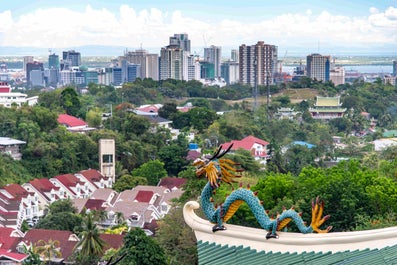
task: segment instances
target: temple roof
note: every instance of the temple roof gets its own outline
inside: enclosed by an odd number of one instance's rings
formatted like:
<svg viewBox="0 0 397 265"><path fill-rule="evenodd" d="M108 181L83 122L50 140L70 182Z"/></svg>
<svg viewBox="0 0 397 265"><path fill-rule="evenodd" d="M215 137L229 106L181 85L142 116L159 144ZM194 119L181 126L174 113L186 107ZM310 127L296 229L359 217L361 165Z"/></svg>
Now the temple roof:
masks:
<svg viewBox="0 0 397 265"><path fill-rule="evenodd" d="M318 107L339 107L341 105L340 102L340 97L323 97L317 96L316 104L314 104Z"/></svg>
<svg viewBox="0 0 397 265"><path fill-rule="evenodd" d="M353 232L334 232L323 234L306 234L287 232L278 232L280 238L266 240L267 230L226 224L227 230L212 232L212 223L197 216L194 210L199 208L199 203L192 201L185 204L183 211L185 221L194 231L197 240L199 264L325 264L392 264L397 261L397 227Z"/></svg>

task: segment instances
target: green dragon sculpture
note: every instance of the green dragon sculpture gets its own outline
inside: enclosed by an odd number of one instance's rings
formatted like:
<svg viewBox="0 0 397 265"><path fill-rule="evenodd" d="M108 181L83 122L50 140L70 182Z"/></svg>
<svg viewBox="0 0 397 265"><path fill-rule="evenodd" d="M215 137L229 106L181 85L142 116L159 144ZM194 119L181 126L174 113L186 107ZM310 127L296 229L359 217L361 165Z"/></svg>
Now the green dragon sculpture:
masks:
<svg viewBox="0 0 397 265"><path fill-rule="evenodd" d="M305 233L317 232L318 233L327 233L333 228L330 226L323 230L319 228L325 221L329 219L329 215L322 217L324 206L324 202L317 198L315 202L312 200L312 220L310 225L307 227L301 217L301 214L296 212L293 208L285 210L274 219L270 218L267 214L264 208L254 192L249 189L240 188L232 192L226 199L224 203L219 206L214 207L212 197L214 192L222 182L230 184L236 182L234 178L242 177L236 173L244 171L239 166L239 164L235 163L231 160L222 158L231 148L231 144L225 151L221 152L222 146L219 147L212 157L201 159L196 159L193 164L196 168L196 176L206 176L208 181L201 194L201 203L204 213L211 223L216 223L212 230L213 232L226 229L223 223L228 221L238 209L243 202L247 203L261 227L268 231L265 239L274 238L278 238L277 231L283 230L291 220L296 224L300 232Z"/></svg>

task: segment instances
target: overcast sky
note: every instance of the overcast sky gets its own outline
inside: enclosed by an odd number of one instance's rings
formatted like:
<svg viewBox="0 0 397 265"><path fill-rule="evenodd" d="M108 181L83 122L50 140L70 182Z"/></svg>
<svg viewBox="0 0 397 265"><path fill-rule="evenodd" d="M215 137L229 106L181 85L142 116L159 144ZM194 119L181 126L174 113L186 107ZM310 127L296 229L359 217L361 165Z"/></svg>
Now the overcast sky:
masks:
<svg viewBox="0 0 397 265"><path fill-rule="evenodd" d="M279 47L279 56L283 56L285 52L292 54L297 50L303 48L328 54L360 50L375 50L397 52L397 0L348 1L335 0L331 1L315 0L260 1L206 0L195 1L179 0L110 0L100 1L66 0L62 1L50 0L35 1L29 0L0 0L0 48L6 46L54 48L77 47L84 45L111 45L135 49L141 46L149 50L158 49L169 44L169 37L176 33L187 33L191 39L192 51L200 52L204 46L215 45L225 47L225 49L236 48L242 44L252 45L261 40Z"/></svg>

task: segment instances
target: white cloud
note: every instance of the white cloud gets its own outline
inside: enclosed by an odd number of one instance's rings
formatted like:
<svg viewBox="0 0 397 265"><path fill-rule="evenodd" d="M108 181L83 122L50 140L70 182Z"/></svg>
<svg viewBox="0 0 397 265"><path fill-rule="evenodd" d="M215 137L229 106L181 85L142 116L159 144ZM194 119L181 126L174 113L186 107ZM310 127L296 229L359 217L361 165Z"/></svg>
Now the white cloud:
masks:
<svg viewBox="0 0 397 265"><path fill-rule="evenodd" d="M237 46L243 43L253 44L260 40L280 46L306 44L311 43L315 46L319 40L331 46L364 46L382 43L387 44L395 44L397 40L397 8L391 7L383 11L373 7L369 9L368 17L354 17L335 15L326 11L315 15L310 9L302 13L287 13L269 19L247 24L232 18L213 22L195 19L188 17L181 11L176 10L170 14L154 8L141 10L137 10L127 5L121 5L117 14L113 13L106 9L97 9L87 5L83 12L79 12L64 8L56 8L38 9L19 17L14 17L11 11L0 12L0 46L35 46L52 48L71 47L94 44L103 45L116 45L128 47L138 47L142 44L146 47L161 47L167 45L169 37L175 33L188 33L193 46L199 47L212 44L222 46Z"/></svg>

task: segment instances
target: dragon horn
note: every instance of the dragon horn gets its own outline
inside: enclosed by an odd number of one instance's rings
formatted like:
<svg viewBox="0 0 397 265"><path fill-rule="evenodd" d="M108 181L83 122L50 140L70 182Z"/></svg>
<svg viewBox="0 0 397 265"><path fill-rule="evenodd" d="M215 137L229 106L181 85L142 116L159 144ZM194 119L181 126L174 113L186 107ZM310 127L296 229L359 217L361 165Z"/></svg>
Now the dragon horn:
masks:
<svg viewBox="0 0 397 265"><path fill-rule="evenodd" d="M218 155L217 156L216 158L218 159L222 157L227 153L229 152L233 145L233 142L225 151Z"/></svg>
<svg viewBox="0 0 397 265"><path fill-rule="evenodd" d="M209 160L211 161L216 158L217 158L217 157L220 152L222 148L222 145L220 145L217 150Z"/></svg>

